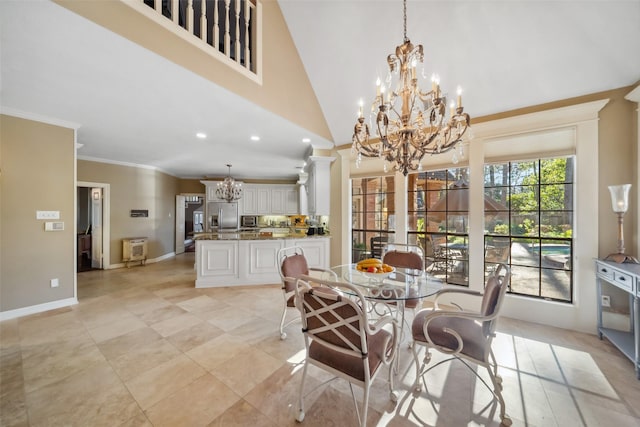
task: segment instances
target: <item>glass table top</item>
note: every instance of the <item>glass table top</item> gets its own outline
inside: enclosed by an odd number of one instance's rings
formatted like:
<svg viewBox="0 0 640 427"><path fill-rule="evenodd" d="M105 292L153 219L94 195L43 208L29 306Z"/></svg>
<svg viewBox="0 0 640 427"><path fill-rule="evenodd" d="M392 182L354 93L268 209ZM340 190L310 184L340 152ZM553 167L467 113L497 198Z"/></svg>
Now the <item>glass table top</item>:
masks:
<svg viewBox="0 0 640 427"><path fill-rule="evenodd" d="M346 264L333 267L330 269L337 274L338 282L345 282L356 286L361 293L367 298L371 299L390 300L397 300L420 299L431 296L440 290L444 284L441 280L421 270L408 269L402 268L396 268L394 272L377 274L361 272L356 269L356 264ZM349 289L341 288L340 290L349 294Z"/></svg>

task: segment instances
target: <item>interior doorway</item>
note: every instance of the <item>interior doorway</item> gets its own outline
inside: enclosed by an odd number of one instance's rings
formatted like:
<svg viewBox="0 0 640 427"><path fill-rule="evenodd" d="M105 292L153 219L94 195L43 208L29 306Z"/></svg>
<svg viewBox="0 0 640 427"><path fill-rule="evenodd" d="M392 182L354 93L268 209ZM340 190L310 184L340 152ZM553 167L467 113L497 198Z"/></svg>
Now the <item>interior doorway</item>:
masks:
<svg viewBox="0 0 640 427"><path fill-rule="evenodd" d="M109 184L89 182L77 182L76 209L77 260L76 271L80 272L95 269L103 269L108 268L109 262L109 204L110 189Z"/></svg>
<svg viewBox="0 0 640 427"><path fill-rule="evenodd" d="M185 252L194 252L195 248L194 233L200 232L204 231L203 225L204 217L204 206L205 194L181 194L176 196L176 223L175 228L176 232L175 243L175 253L178 254Z"/></svg>

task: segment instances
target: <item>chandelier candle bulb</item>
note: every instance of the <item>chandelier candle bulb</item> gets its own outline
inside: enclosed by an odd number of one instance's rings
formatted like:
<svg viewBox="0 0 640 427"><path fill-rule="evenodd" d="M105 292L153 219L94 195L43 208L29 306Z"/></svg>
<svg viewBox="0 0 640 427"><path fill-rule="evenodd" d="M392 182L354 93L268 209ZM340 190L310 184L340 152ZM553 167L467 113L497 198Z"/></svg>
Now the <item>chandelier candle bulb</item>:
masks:
<svg viewBox="0 0 640 427"><path fill-rule="evenodd" d="M459 85L457 88L457 107L460 108L462 107L462 89Z"/></svg>

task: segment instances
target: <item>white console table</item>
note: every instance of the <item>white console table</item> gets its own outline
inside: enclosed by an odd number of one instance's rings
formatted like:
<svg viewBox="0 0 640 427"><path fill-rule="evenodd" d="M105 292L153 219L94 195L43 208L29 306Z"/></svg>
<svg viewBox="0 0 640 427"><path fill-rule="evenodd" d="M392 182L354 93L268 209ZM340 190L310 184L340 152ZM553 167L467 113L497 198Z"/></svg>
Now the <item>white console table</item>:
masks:
<svg viewBox="0 0 640 427"><path fill-rule="evenodd" d="M597 302L598 308L597 312L598 332L600 339L605 337L633 362L637 379L640 379L640 265L624 263L620 264L597 259L596 264ZM623 331L603 326L602 287L603 281L621 289L629 294L629 310L630 324L629 331Z"/></svg>

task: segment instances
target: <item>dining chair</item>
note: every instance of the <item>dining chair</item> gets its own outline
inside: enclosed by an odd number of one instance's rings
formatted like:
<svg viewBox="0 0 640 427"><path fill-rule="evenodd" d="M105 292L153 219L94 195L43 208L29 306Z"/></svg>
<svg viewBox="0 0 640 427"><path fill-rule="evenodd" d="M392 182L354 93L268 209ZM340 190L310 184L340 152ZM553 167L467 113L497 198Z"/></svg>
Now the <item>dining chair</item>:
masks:
<svg viewBox="0 0 640 427"><path fill-rule="evenodd" d="M370 245L371 257L381 259L383 249L385 245L388 241L388 236L375 236L370 238Z"/></svg>
<svg viewBox="0 0 640 427"><path fill-rule="evenodd" d="M335 376L313 389L309 393L333 380L340 378L348 381L355 407L359 425L364 427L366 423L371 384L386 365L389 369L388 378L391 401L396 402L399 396L394 390L391 366L396 354L397 342L397 326L392 316L388 314L371 322L364 307L366 302L362 293L354 285L324 280L317 280L308 276L302 276L298 281L295 289L297 306L302 318L302 328L304 335L306 354L300 387L299 406L297 421L302 422L305 416L304 401L304 387L309 365L313 365L330 373ZM363 388L362 414L359 408L353 389L354 384ZM332 289L343 289L352 296L348 297ZM310 281L315 282L321 286L312 287Z"/></svg>
<svg viewBox="0 0 640 427"><path fill-rule="evenodd" d="M419 246L406 244L390 243L385 246L383 250L382 261L386 264L398 268L414 270L417 277L424 273L425 260L424 253ZM423 299L417 298L412 298L410 294L411 288L408 289L409 294L402 295L402 305L398 307L398 311L401 317L399 325L403 326L406 322L408 330L410 328L405 317L405 310L409 309L415 312L415 309L421 305ZM402 341L404 327L401 333L400 341ZM389 304L396 305L395 301ZM410 270L407 274L411 274Z"/></svg>
<svg viewBox="0 0 640 427"><path fill-rule="evenodd" d="M430 262L426 270L430 272L441 271L447 271L446 237L442 236L436 236L429 234L425 235L425 245L428 249L427 256Z"/></svg>
<svg viewBox="0 0 640 427"><path fill-rule="evenodd" d="M500 264L507 264L509 259L511 247L511 245L508 237L504 239L495 239L489 244L485 244L485 269L487 272L491 272Z"/></svg>
<svg viewBox="0 0 640 427"><path fill-rule="evenodd" d="M433 308L420 310L416 315L412 324L413 356L416 367L416 378L415 389L420 393L423 376L430 370L452 359L459 360L472 371L491 392L500 404L501 426L510 426L512 422L505 412L505 404L502 394L502 380L497 371L497 362L491 346L495 333L497 321L507 288L510 286L511 274L510 269L504 264L498 264L497 268L489 275L483 293L468 289L441 289L435 296ZM454 303L451 307L440 307L438 301L444 295L469 295L481 298L479 311L464 310ZM431 360L431 348L451 357L441 361L425 369ZM468 362L474 363L487 369L492 383L492 388ZM418 361L417 346L426 346L426 352L422 365Z"/></svg>
<svg viewBox="0 0 640 427"><path fill-rule="evenodd" d="M312 272L318 272L321 277L329 277L337 281L337 275L331 270L313 267L309 267L305 257L303 248L298 246L284 247L278 251L277 256L279 268L279 272L282 282L282 290L284 301L283 310L281 318L279 330L281 340L286 339L287 335L284 329L298 319L296 307L294 302L296 281L301 275L308 275ZM287 313L290 309L294 310L295 316L287 322L286 319Z"/></svg>

